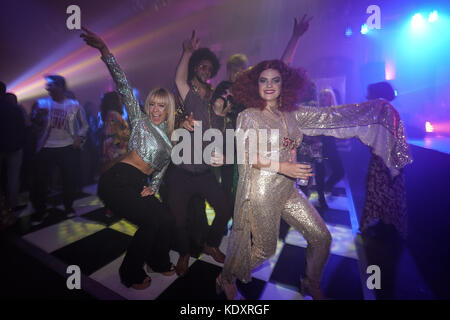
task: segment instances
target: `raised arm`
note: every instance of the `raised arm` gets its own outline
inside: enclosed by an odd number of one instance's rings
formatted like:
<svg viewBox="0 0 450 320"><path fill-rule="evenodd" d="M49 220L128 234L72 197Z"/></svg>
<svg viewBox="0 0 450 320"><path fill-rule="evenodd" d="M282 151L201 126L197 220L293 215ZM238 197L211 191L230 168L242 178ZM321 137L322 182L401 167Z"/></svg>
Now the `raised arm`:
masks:
<svg viewBox="0 0 450 320"><path fill-rule="evenodd" d="M184 101L190 88L188 82L188 66L189 60L193 53L198 47L200 41L195 35L195 30L194 30L190 39L183 41L183 54L179 63L177 67L175 79L175 83L183 101Z"/></svg>
<svg viewBox="0 0 450 320"><path fill-rule="evenodd" d="M115 58L110 52L106 44L102 38L87 29L83 27L84 33L79 36L90 46L99 50L101 54L101 57L107 66L110 73L115 83L125 105L131 123L132 123L143 115L138 102L135 97L127 79L125 74L120 67Z"/></svg>
<svg viewBox="0 0 450 320"><path fill-rule="evenodd" d="M280 59L289 66L291 64L297 48L300 37L308 30L310 21L312 20L312 17L309 17L305 14L299 23L297 19L298 18L294 18L294 23L292 35Z"/></svg>

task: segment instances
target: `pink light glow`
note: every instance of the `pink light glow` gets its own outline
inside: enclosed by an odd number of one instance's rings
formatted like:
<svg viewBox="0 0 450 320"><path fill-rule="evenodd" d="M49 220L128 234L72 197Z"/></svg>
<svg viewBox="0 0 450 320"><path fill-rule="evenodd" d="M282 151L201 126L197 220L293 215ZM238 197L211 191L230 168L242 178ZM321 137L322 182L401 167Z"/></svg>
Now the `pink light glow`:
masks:
<svg viewBox="0 0 450 320"><path fill-rule="evenodd" d="M131 51L136 49L140 46L157 40L174 32L178 29L189 29L204 13L204 11L218 4L221 0L214 1L199 1L198 5L190 8L190 12L186 15L185 9L181 7L178 13L180 19L175 19L168 24L153 28L147 24L152 10L146 10L115 27L100 34L110 46L111 51L117 56L125 55ZM102 76L104 68L97 52L83 44L82 40L79 39L80 47L74 52L59 59L59 60L49 64L45 67L11 87L10 91L16 94L21 102L47 94L46 93L44 76L48 74L57 74L71 78L70 84L72 88L78 85L92 81ZM137 33L136 31L137 26L142 27Z"/></svg>
<svg viewBox="0 0 450 320"><path fill-rule="evenodd" d="M385 64L385 80L391 80L395 79L396 73L395 64L392 62L387 60Z"/></svg>
<svg viewBox="0 0 450 320"><path fill-rule="evenodd" d="M446 134L450 133L450 122L443 122L439 123L433 123L431 126L432 131L430 132L434 132L440 134Z"/></svg>

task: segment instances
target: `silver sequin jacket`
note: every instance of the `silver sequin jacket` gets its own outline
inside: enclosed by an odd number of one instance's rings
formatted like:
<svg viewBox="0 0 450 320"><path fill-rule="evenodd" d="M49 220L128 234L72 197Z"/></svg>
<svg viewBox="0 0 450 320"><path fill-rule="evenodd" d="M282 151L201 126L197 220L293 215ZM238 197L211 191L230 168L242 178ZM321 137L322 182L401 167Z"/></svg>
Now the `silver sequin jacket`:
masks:
<svg viewBox="0 0 450 320"><path fill-rule="evenodd" d="M126 77L125 73L121 69L114 56L111 54L106 57L101 57L107 66L126 107L131 126L131 132L128 144L128 151L135 150L139 157L149 165L155 169L151 177L150 187L156 192L158 192L160 184L170 162L171 157L172 145L167 135L167 124L164 122L159 125L154 125L149 116L141 110L138 102L135 97Z"/></svg>

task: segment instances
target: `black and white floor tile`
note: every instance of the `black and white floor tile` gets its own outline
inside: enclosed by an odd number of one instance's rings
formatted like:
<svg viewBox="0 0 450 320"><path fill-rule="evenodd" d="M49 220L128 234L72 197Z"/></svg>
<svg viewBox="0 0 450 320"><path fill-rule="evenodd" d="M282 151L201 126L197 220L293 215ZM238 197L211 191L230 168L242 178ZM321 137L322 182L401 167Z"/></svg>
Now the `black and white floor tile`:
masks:
<svg viewBox="0 0 450 320"><path fill-rule="evenodd" d="M140 291L127 288L120 283L118 270L130 240L136 230L135 226L124 219L106 216L102 203L96 196L96 184L84 188L74 205L77 216L67 219L60 204L61 200L57 194L52 198L53 207L49 209L50 216L40 225L30 228L29 219L32 210L30 206L23 209L20 221L15 228L16 232L25 240L68 265L78 265L82 273L123 298L136 300L145 299L178 300L189 299L209 300L224 299L223 294L217 295L215 288L215 279L223 266L206 255L190 259L188 272L184 277L166 276L156 273L151 273L152 283L148 289ZM326 197L330 208L321 212L333 238L330 257L325 268L322 283L326 297L333 299L365 299L360 275L358 255L355 244L355 227L352 223L351 213L353 205L344 180ZM279 240L276 253L272 258L253 272L253 279L249 284L238 283L239 289L247 299L272 300L294 300L309 299L299 293L300 278L304 271L306 241L296 230L290 229L284 238ZM171 261L177 263L178 252L170 251ZM221 242L221 249L226 252L228 237ZM213 211L207 206L208 220L213 218ZM314 192L310 198L316 204L317 196Z"/></svg>

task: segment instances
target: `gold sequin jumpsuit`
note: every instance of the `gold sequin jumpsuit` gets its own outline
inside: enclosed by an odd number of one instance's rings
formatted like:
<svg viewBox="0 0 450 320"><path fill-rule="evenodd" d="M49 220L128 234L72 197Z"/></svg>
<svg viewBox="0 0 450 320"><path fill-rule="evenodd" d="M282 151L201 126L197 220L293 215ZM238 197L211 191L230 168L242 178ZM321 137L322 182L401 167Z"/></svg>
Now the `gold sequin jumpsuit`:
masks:
<svg viewBox="0 0 450 320"><path fill-rule="evenodd" d="M239 164L239 179L233 221L222 278L230 282L237 278L244 282L251 281L251 271L273 255L276 250L280 221L281 217L302 234L308 243L306 255L306 276L311 282L319 283L329 252L332 238L324 222L316 210L305 196L294 187L294 179L273 171L254 168L250 163ZM280 162L291 160L296 147L302 140L303 133L309 135L328 135L340 138L357 137L383 159L394 176L401 167L412 161L409 155L402 124L395 109L388 103L380 101L370 101L365 103L331 107L327 108L300 107L298 111L286 113L255 109L245 109L238 117L237 129L245 132L254 128L260 136L261 130L279 129L279 134L267 139L267 154L277 153ZM248 154L249 144L246 140L244 149ZM278 143L274 143L273 139L278 139Z"/></svg>

